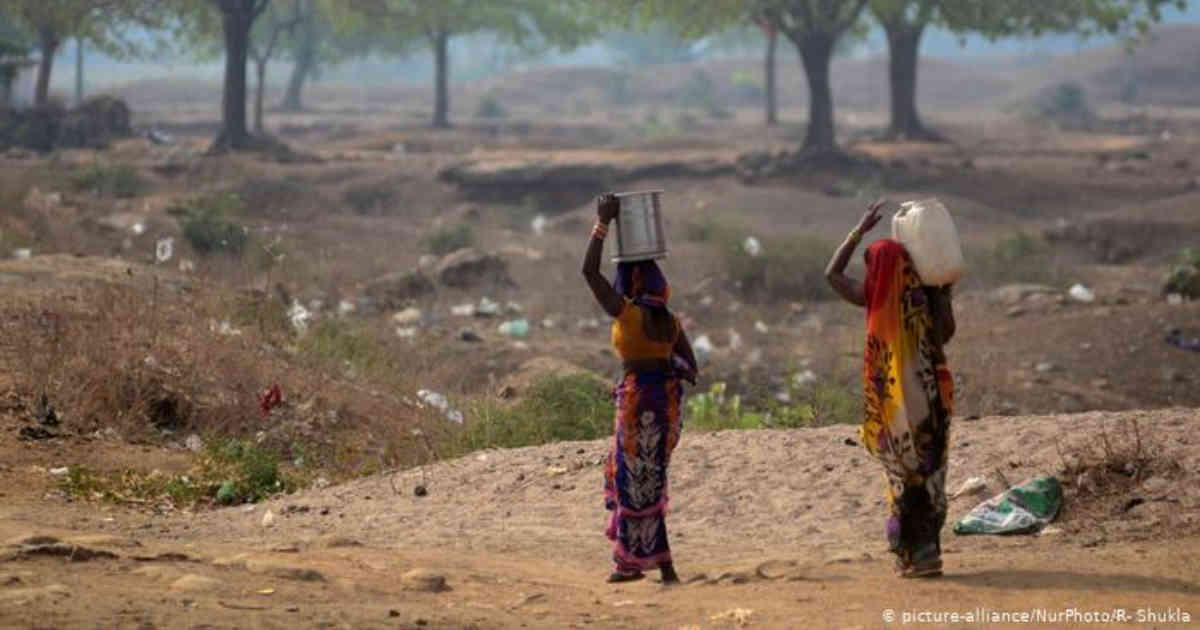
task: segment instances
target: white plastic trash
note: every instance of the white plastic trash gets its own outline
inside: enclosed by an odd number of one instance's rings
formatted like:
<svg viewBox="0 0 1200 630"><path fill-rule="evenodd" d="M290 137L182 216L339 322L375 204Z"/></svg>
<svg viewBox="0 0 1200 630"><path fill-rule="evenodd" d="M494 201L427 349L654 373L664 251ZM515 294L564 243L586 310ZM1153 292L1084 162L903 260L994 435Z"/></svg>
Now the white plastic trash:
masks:
<svg viewBox="0 0 1200 630"><path fill-rule="evenodd" d="M981 477L971 477L966 480L954 494L953 499L962 496L978 494L987 490L987 484L985 479Z"/></svg>
<svg viewBox="0 0 1200 630"><path fill-rule="evenodd" d="M748 236L743 243L743 249L745 253L752 257L758 257L762 252L762 246L759 240L753 236Z"/></svg>
<svg viewBox="0 0 1200 630"><path fill-rule="evenodd" d="M1095 301L1096 297L1095 292L1081 284L1075 284L1069 289L1068 293L1071 298L1077 301L1085 303L1090 303Z"/></svg>
<svg viewBox="0 0 1200 630"><path fill-rule="evenodd" d="M918 274L924 284L934 286L951 285L958 281L965 272L965 264L958 233L948 210L938 199L932 198L924 200L905 202L892 219L892 236L904 246L912 258Z"/></svg>

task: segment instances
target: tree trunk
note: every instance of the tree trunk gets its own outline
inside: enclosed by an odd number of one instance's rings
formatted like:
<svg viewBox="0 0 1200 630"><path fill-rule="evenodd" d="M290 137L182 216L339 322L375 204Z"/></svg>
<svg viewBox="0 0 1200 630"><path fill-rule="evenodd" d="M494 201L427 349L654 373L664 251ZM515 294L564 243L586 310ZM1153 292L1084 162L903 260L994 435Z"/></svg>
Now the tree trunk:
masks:
<svg viewBox="0 0 1200 630"><path fill-rule="evenodd" d="M777 103L776 96L776 67L777 33L773 27L766 32L767 42L764 67L765 99L765 121L767 126L772 126L778 123Z"/></svg>
<svg viewBox="0 0 1200 630"><path fill-rule="evenodd" d="M76 38L75 42L76 44L75 50L76 54L75 63L75 103L77 107L82 104L84 99L84 45L82 39Z"/></svg>
<svg viewBox="0 0 1200 630"><path fill-rule="evenodd" d="M432 124L434 128L450 128L448 114L449 105L448 84L448 49L449 33L443 29L433 35L433 42L435 61L435 104Z"/></svg>
<svg viewBox="0 0 1200 630"><path fill-rule="evenodd" d="M225 49L225 71L223 87L222 128L213 146L214 152L226 149L239 150L249 148L251 138L247 129L246 102L246 72L249 38L254 16L249 2L222 3L222 21Z"/></svg>
<svg viewBox="0 0 1200 630"><path fill-rule="evenodd" d="M47 105L49 100L49 85L55 58L60 45L60 41L56 34L46 31L39 33L39 49L41 56L38 69L34 99L34 105L39 107Z"/></svg>
<svg viewBox="0 0 1200 630"><path fill-rule="evenodd" d="M917 72L920 42L925 25L900 24L884 22L884 28L887 36L889 49L889 81L891 105L891 119L888 137L903 139L936 139L936 134L929 132L924 126L920 118L916 103Z"/></svg>
<svg viewBox="0 0 1200 630"><path fill-rule="evenodd" d="M254 129L255 133L262 134L264 130L263 123L263 105L267 64L268 60L264 57L255 60L256 64L256 89L254 109Z"/></svg>
<svg viewBox="0 0 1200 630"><path fill-rule="evenodd" d="M830 68L835 38L826 34L811 34L804 37L802 41L795 42L802 58L809 90L809 125L803 148L820 152L837 150L835 138L834 113L830 77Z"/></svg>
<svg viewBox="0 0 1200 630"><path fill-rule="evenodd" d="M301 39L292 72L280 107L285 111L294 112L303 111L302 96L302 90L304 85L315 66L317 41L315 8L313 0L305 0L301 25Z"/></svg>

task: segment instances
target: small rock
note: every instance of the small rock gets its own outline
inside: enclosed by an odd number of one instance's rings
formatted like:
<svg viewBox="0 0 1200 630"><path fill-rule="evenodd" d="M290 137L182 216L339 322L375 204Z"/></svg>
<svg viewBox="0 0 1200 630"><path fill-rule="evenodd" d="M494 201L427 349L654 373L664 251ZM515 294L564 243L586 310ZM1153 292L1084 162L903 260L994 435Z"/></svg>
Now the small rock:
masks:
<svg viewBox="0 0 1200 630"><path fill-rule="evenodd" d="M197 453L202 451L204 448L204 441L196 434L191 434L186 439L184 443L185 447L190 451Z"/></svg>
<svg viewBox="0 0 1200 630"><path fill-rule="evenodd" d="M435 593L444 591L448 589L445 576L426 569L418 568L404 573L401 577L401 583L404 589L412 591Z"/></svg>
<svg viewBox="0 0 1200 630"><path fill-rule="evenodd" d="M420 322L422 318L422 312L414 307L410 307L394 314L392 319L395 324L401 326L408 326Z"/></svg>
<svg viewBox="0 0 1200 630"><path fill-rule="evenodd" d="M378 307L390 309L407 308L409 302L434 292L436 288L428 278L418 271L412 272L396 272L382 276L368 283L364 288L364 295L372 300Z"/></svg>
<svg viewBox="0 0 1200 630"><path fill-rule="evenodd" d="M311 582L325 582L325 577L320 572L312 569L290 565L282 564L273 561L251 558L246 561L246 569L252 573L267 575L283 579Z"/></svg>
<svg viewBox="0 0 1200 630"><path fill-rule="evenodd" d="M461 329L457 338L463 342L474 343L482 342L483 340L476 332L470 329Z"/></svg>
<svg viewBox="0 0 1200 630"><path fill-rule="evenodd" d="M414 489L414 495L417 497L422 497L427 496L428 492L426 486L422 485L417 485Z"/></svg>
<svg viewBox="0 0 1200 630"><path fill-rule="evenodd" d="M69 475L69 468L65 467L58 467L49 469L49 474L56 477L61 477Z"/></svg>
<svg viewBox="0 0 1200 630"><path fill-rule="evenodd" d="M207 592L217 590L223 583L219 580L209 577L192 574L187 574L177 579L170 585L170 589L174 591L191 592Z"/></svg>
<svg viewBox="0 0 1200 630"><path fill-rule="evenodd" d="M275 516L273 512L268 509L264 514L261 521L262 527L267 528L272 527L275 521Z"/></svg>
<svg viewBox="0 0 1200 630"><path fill-rule="evenodd" d="M1051 362L1040 362L1035 366L1035 370L1039 373L1043 374L1058 371L1058 366Z"/></svg>
<svg viewBox="0 0 1200 630"><path fill-rule="evenodd" d="M482 253L470 248L466 248L447 255L438 265L436 274L441 283L449 287L466 288L482 285L511 287L516 285L509 274L507 262L497 256Z"/></svg>

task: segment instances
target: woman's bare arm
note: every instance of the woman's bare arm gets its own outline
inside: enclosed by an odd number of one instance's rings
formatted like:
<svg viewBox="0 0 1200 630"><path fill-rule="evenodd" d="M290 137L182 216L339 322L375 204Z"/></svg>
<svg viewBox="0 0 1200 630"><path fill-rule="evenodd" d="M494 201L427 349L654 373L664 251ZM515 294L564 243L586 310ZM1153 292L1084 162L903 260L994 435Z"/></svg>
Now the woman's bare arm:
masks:
<svg viewBox="0 0 1200 630"><path fill-rule="evenodd" d="M844 274L845 270L863 235L870 231L880 220L880 213L886 202L881 200L871 205L857 227L851 233L846 240L839 248L831 259L825 271L825 277L836 293L848 302L864 308L867 300L863 283Z"/></svg>
<svg viewBox="0 0 1200 630"><path fill-rule="evenodd" d="M624 299L616 291L600 271L600 264L605 241L594 232L589 241L583 262L582 272L595 298L608 315L615 317L619 316L624 306ZM603 195L598 200L598 222L606 228L619 210L619 202L613 195Z"/></svg>

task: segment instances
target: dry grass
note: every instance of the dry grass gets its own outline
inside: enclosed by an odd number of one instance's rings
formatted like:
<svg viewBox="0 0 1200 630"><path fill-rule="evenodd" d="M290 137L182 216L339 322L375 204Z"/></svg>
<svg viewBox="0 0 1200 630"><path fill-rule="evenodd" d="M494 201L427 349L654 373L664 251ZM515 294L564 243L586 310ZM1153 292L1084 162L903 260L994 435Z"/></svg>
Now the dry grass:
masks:
<svg viewBox="0 0 1200 630"><path fill-rule="evenodd" d="M1068 489L1065 521L1085 521L1110 518L1114 514L1126 512L1140 501L1139 486L1150 477L1170 478L1181 473L1183 469L1178 457L1169 452L1162 436L1147 431L1136 418L1129 418L1110 426L1101 426L1098 430L1068 444L1060 442L1056 444L1061 462L1060 480Z"/></svg>

